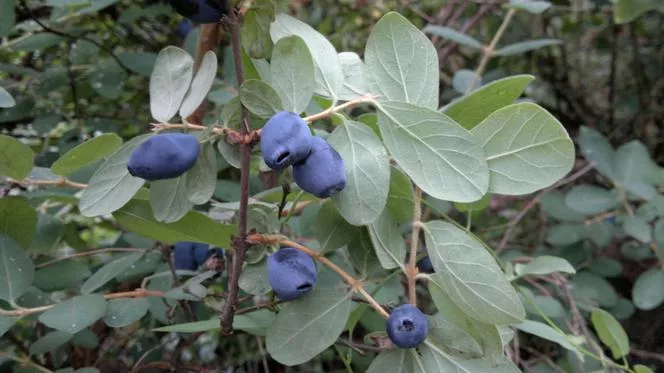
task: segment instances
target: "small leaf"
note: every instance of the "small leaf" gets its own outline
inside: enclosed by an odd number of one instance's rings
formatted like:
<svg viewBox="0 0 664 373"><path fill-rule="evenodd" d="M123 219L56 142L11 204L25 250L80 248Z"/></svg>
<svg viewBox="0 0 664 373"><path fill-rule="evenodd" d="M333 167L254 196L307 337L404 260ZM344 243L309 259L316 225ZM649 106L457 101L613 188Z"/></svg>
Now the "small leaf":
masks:
<svg viewBox="0 0 664 373"><path fill-rule="evenodd" d="M110 327L117 328L127 326L142 318L147 312L150 304L146 298L121 298L108 301L108 308L103 321Z"/></svg>
<svg viewBox="0 0 664 373"><path fill-rule="evenodd" d="M389 187L390 170L388 153L371 129L361 123L349 120L344 120L344 124L337 127L327 139L329 143L341 156L344 161L347 179L345 189L331 197L334 204L341 214L351 225L364 225L375 221L384 209L386 204Z"/></svg>
<svg viewBox="0 0 664 373"><path fill-rule="evenodd" d="M566 339L566 336L560 333L550 326L533 320L527 320L522 323L516 325L516 328L522 331L556 343L565 348L578 354L580 354L577 348Z"/></svg>
<svg viewBox="0 0 664 373"><path fill-rule="evenodd" d="M75 334L88 327L104 316L106 312L107 305L103 295L99 294L94 294L90 295L84 295L75 297L57 304L39 316L39 321L43 323L47 326L68 333Z"/></svg>
<svg viewBox="0 0 664 373"><path fill-rule="evenodd" d="M142 76L148 77L150 76L154 66L157 58L157 54L149 52L137 51L126 51L119 54L118 53L118 57L123 64L125 66L132 71Z"/></svg>
<svg viewBox="0 0 664 373"><path fill-rule="evenodd" d="M65 176L70 174L77 170L106 157L118 149L122 144L122 139L117 135L113 133L107 133L91 139L75 147L60 157L51 167L52 171L58 175Z"/></svg>
<svg viewBox="0 0 664 373"><path fill-rule="evenodd" d="M96 272L81 286L81 294L89 294L100 288L115 277L139 260L145 253L145 251L141 251L126 255L112 261L106 264Z"/></svg>
<svg viewBox="0 0 664 373"><path fill-rule="evenodd" d="M616 24L623 24L631 22L635 20L645 13L652 10L662 9L662 3L658 0L615 0L613 7L613 17Z"/></svg>
<svg viewBox="0 0 664 373"><path fill-rule="evenodd" d="M10 177L14 179L21 180L28 176L33 166L34 157L34 153L29 147L18 140L12 137L0 134L0 175Z"/></svg>
<svg viewBox="0 0 664 373"><path fill-rule="evenodd" d="M397 222L401 224L412 220L414 205L414 193L412 184L408 176L396 167L392 166L391 165L390 184L386 209L391 213L393 219Z"/></svg>
<svg viewBox="0 0 664 373"><path fill-rule="evenodd" d="M359 234L359 228L351 225L342 217L334 206L332 201L328 201L320 207L316 220L315 231L317 240L320 244L320 252L331 252L348 244L355 236Z"/></svg>
<svg viewBox="0 0 664 373"><path fill-rule="evenodd" d="M41 290L49 292L58 290L71 289L78 286L87 278L92 275L87 265L79 261L71 260L65 260L45 267L37 270L35 274L34 285Z"/></svg>
<svg viewBox="0 0 664 373"><path fill-rule="evenodd" d="M585 126L581 126L577 141L579 145L581 152L589 162L594 162L597 170L604 175L612 179L616 177L614 169L613 170L614 164L615 152L613 148L606 137L596 130L590 127Z"/></svg>
<svg viewBox="0 0 664 373"><path fill-rule="evenodd" d="M650 243L652 240L652 230L647 220L643 216L637 215L629 216L624 219L623 225L623 229L625 233L635 238L643 243Z"/></svg>
<svg viewBox="0 0 664 373"><path fill-rule="evenodd" d="M524 0L510 0L509 3L505 4L504 7L508 8L524 10L533 14L540 14L552 6L552 4L548 1Z"/></svg>
<svg viewBox="0 0 664 373"><path fill-rule="evenodd" d="M35 236L37 228L38 220L37 215L35 210L24 197L16 196L0 197L0 233L14 240L24 248L29 248Z"/></svg>
<svg viewBox="0 0 664 373"><path fill-rule="evenodd" d="M546 240L553 245L558 246L568 246L580 241L584 238L585 234L585 225L581 224L559 224L551 227L547 233L547 237Z"/></svg>
<svg viewBox="0 0 664 373"><path fill-rule="evenodd" d="M486 250L480 242L452 224L440 221L431 221L425 224L425 235L426 243L433 266L440 277L442 287L457 306L465 310L469 316L477 320L496 325L504 325L523 320L525 316L525 311L514 288L510 284L493 257Z"/></svg>
<svg viewBox="0 0 664 373"><path fill-rule="evenodd" d="M31 355L37 355L45 353L50 352L64 345L70 341L74 336L73 334L60 331L52 331L40 338L34 343L30 346L29 353Z"/></svg>
<svg viewBox="0 0 664 373"><path fill-rule="evenodd" d="M7 90L2 87L0 87L0 108L8 108L12 107L16 105L16 102L12 96ZM3 0L1 1L5 1L7 0ZM12 9L13 11L13 6Z"/></svg>
<svg viewBox="0 0 664 373"><path fill-rule="evenodd" d="M356 53L352 52L342 52L337 55L341 64L344 77L344 82L338 97L342 100L352 100L359 97L367 95L369 91L365 70L366 70L364 63Z"/></svg>
<svg viewBox="0 0 664 373"><path fill-rule="evenodd" d="M618 321L609 313L601 309L594 309L591 314L591 321L601 341L611 349L614 358L618 359L628 354L629 352L629 340L627 335Z"/></svg>
<svg viewBox="0 0 664 373"><path fill-rule="evenodd" d="M207 51L203 57L201 64L193 79L190 87L183 101L179 111L180 117L185 118L194 113L195 111L204 100L213 84L217 73L218 64L216 54L212 51Z"/></svg>
<svg viewBox="0 0 664 373"><path fill-rule="evenodd" d="M264 295L268 293L272 290L268 280L267 264L267 260L261 260L259 263L251 265L246 265L243 269L239 279L239 287L246 292L253 295Z"/></svg>
<svg viewBox="0 0 664 373"><path fill-rule="evenodd" d="M305 110L311 101L316 84L314 72L314 62L311 54L304 40L297 36L288 36L280 39L276 44L273 51L270 65L272 80L272 86L277 93L283 103L284 110L290 111L298 114Z"/></svg>
<svg viewBox="0 0 664 373"><path fill-rule="evenodd" d="M150 188L150 203L154 217L158 222L171 223L176 222L188 213L193 207L194 203L189 200L188 195L189 193L187 180L188 174L185 174L173 179L169 179L153 181Z"/></svg>
<svg viewBox="0 0 664 373"><path fill-rule="evenodd" d="M641 198L648 200L652 198L656 193L652 180L652 176L654 172L654 163L650 157L647 147L642 143L636 140L634 140L621 146L617 149L614 160L614 165L616 180L625 189Z"/></svg>
<svg viewBox="0 0 664 373"><path fill-rule="evenodd" d="M18 319L18 318L11 317L5 316L0 316L0 337L2 337L15 323Z"/></svg>
<svg viewBox="0 0 664 373"><path fill-rule="evenodd" d="M105 98L113 100L118 99L122 93L122 92L127 74L125 70L119 65L115 59L107 58L98 63L95 67L91 68L88 72L88 80L92 88L100 95Z"/></svg>
<svg viewBox="0 0 664 373"><path fill-rule="evenodd" d="M664 271L658 268L652 268L640 275L637 279L632 290L632 299L636 308L643 310L651 310L656 308L664 302Z"/></svg>
<svg viewBox="0 0 664 373"><path fill-rule="evenodd" d="M576 272L573 266L566 260L562 258L551 256L543 255L535 258L529 263L524 265L517 263L515 266L515 271L518 276L531 275L546 275L554 273L562 273L575 274Z"/></svg>
<svg viewBox="0 0 664 373"><path fill-rule="evenodd" d="M394 222L388 210L384 210L378 217L376 221L367 225L369 236L382 267L386 269L393 269L401 266L406 256L406 247L399 230L398 225Z"/></svg>
<svg viewBox="0 0 664 373"><path fill-rule="evenodd" d="M150 108L152 117L161 123L166 123L177 113L188 90L192 79L194 62L192 58L188 53L181 49L173 46L168 46L160 51L155 62L153 70L150 79Z"/></svg>
<svg viewBox="0 0 664 373"><path fill-rule="evenodd" d="M214 147L211 142L206 142L200 145L202 148L197 161L193 168L187 172L186 181L189 201L197 205L207 203L214 193L217 180L217 170L218 172L217 161ZM220 143L225 141L222 139Z"/></svg>
<svg viewBox="0 0 664 373"><path fill-rule="evenodd" d="M269 118L278 112L283 110L283 104L277 92L268 84L259 80L246 80L240 88L240 97L242 104L254 114L262 118Z"/></svg>
<svg viewBox="0 0 664 373"><path fill-rule="evenodd" d="M587 302L594 303L607 308L614 307L618 301L618 297L614 289L607 280L588 271L582 271L572 278L571 282L573 295L578 298Z"/></svg>
<svg viewBox="0 0 664 373"><path fill-rule="evenodd" d="M465 94L471 91L476 88L476 84L481 85L482 79L473 71L465 69L462 69L457 71L454 75L452 82L453 87L458 93Z"/></svg>
<svg viewBox="0 0 664 373"><path fill-rule="evenodd" d="M95 172L92 176L87 186L84 190L79 205L80 212L83 216L92 217L109 214L120 208L128 202L144 184L145 180L131 176L127 169L127 164L132 151L151 136L151 134L146 134L134 138L115 151Z"/></svg>
<svg viewBox="0 0 664 373"><path fill-rule="evenodd" d="M472 129L472 133L483 147L491 174L489 192L510 195L528 194L551 185L567 174L572 168L575 159L574 146L565 129L558 120L540 106L530 103L521 103L508 106L498 110Z"/></svg>
<svg viewBox="0 0 664 373"><path fill-rule="evenodd" d="M438 55L431 41L416 27L405 18L396 12L388 12L373 27L366 44L365 57L367 78L371 92L380 95L382 100L404 102L430 109L436 109L438 104L439 82L439 76Z"/></svg>
<svg viewBox="0 0 664 373"><path fill-rule="evenodd" d="M207 216L195 211L190 211L181 219L174 223L158 223L154 218L148 202L140 200L132 200L113 214L118 223L126 229L150 238L171 244L181 241L203 242L220 247L230 247L230 236L236 233L236 226L231 224L220 224Z"/></svg>
<svg viewBox="0 0 664 373"><path fill-rule="evenodd" d="M636 373L653 373L655 372L648 367L640 364L637 364L632 367Z"/></svg>
<svg viewBox="0 0 664 373"><path fill-rule="evenodd" d="M485 85L469 94L462 97L443 108L444 113L467 129L471 129L486 118L492 113L501 108L508 105L521 96L526 87L535 77L531 75L517 75L497 80Z"/></svg>
<svg viewBox="0 0 664 373"><path fill-rule="evenodd" d="M243 18L241 33L242 36L241 41L244 51L253 59L264 59L270 56L272 49L272 42L270 38L269 28L275 17L275 5L270 1L264 1L262 6L252 6L246 13Z"/></svg>
<svg viewBox="0 0 664 373"><path fill-rule="evenodd" d="M447 39L466 46L480 50L483 48L483 44L476 39L466 34L448 27L441 26L432 24L429 24L422 30L424 33L428 33L442 38Z"/></svg>
<svg viewBox="0 0 664 373"><path fill-rule="evenodd" d="M605 189L589 185L579 185L572 188L567 194L565 198L565 202L569 208L584 214L592 215L601 213L609 210L617 206L620 202L616 195Z"/></svg>
<svg viewBox="0 0 664 373"><path fill-rule="evenodd" d="M32 261L25 252L16 242L5 236L0 234L0 299L10 302L15 301L29 288L33 281L34 275L34 265Z"/></svg>
<svg viewBox="0 0 664 373"><path fill-rule="evenodd" d="M412 178L414 183L431 196L439 199L460 202L474 202L486 194L489 182L488 168L483 151L472 135L444 114L405 103L391 102L383 102L378 107L378 122L384 143L402 170Z"/></svg>
<svg viewBox="0 0 664 373"><path fill-rule="evenodd" d="M366 373L411 373L412 358L410 355L410 350L402 349L391 349L382 352L373 360Z"/></svg>
<svg viewBox="0 0 664 373"><path fill-rule="evenodd" d="M515 43L501 48L495 51L494 54L496 56L510 56L514 55L521 54L545 47L555 45L562 45L562 40L556 39L538 39Z"/></svg>

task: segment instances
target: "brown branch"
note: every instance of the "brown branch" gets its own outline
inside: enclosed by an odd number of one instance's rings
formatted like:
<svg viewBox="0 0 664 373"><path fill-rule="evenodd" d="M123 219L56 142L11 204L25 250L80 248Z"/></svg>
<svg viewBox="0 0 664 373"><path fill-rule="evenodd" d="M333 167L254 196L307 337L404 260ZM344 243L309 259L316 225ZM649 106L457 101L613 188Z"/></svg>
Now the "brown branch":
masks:
<svg viewBox="0 0 664 373"><path fill-rule="evenodd" d="M133 248L104 248L78 253L63 257L58 258L39 264L34 267L37 269L42 268L59 262L71 259L89 256L110 252L136 252L145 251L145 249Z"/></svg>
<svg viewBox="0 0 664 373"><path fill-rule="evenodd" d="M30 185L35 186L45 186L64 187L68 187L80 189L86 188L87 184L80 183L74 182L65 178L61 178L56 180L47 180L29 179L19 180L9 179L10 182L26 186Z"/></svg>
<svg viewBox="0 0 664 373"><path fill-rule="evenodd" d="M412 231L411 235L409 259L406 269L406 273L408 278L408 289L409 301L413 306L417 307L416 282L416 277L418 273L418 270L416 266L416 259L419 242L419 238L421 218L421 209L422 191L419 187L415 186L414 206L412 224Z"/></svg>

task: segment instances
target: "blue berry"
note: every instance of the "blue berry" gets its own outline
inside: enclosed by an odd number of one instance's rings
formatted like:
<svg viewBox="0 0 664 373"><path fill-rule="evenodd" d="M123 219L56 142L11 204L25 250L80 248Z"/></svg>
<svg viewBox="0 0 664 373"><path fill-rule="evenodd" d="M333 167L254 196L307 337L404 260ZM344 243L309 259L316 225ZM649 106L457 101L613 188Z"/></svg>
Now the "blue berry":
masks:
<svg viewBox="0 0 664 373"><path fill-rule="evenodd" d="M390 315L386 323L387 334L394 345L400 348L414 348L421 344L426 338L428 334L428 321L427 316L422 313L418 308L410 304L404 304L394 309Z"/></svg>
<svg viewBox="0 0 664 373"><path fill-rule="evenodd" d="M218 0L169 0L169 2L176 12L196 23L214 23L219 22L225 13L226 1Z"/></svg>
<svg viewBox="0 0 664 373"><path fill-rule="evenodd" d="M200 150L200 145L197 138L193 135L177 133L167 133L153 136L139 145L131 154L127 167L130 174L136 177L142 178L150 181L175 178L183 174L194 166L198 157Z"/></svg>
<svg viewBox="0 0 664 373"><path fill-rule="evenodd" d="M417 267L421 273L434 273L435 271L432 264L431 260L429 256L424 256L421 260L417 262Z"/></svg>
<svg viewBox="0 0 664 373"><path fill-rule="evenodd" d="M293 169L293 177L298 186L304 190L320 198L324 198L332 196L345 188L347 179L344 163L338 152L333 148L321 137L315 136L311 138L311 152L305 160L299 163L294 164Z"/></svg>
<svg viewBox="0 0 664 373"><path fill-rule="evenodd" d="M198 265L196 262L194 255L194 243L190 242L177 242L174 247L173 256L174 266L176 270L189 270L193 271L197 269Z"/></svg>
<svg viewBox="0 0 664 373"><path fill-rule="evenodd" d="M311 132L306 122L295 113L291 112L283 111L272 116L262 129L260 145L264 161L271 169L280 170L303 160L309 155L311 148Z"/></svg>
<svg viewBox="0 0 664 373"><path fill-rule="evenodd" d="M182 38L186 38L191 31L192 31L193 27L192 23L188 20L186 19L182 19L178 25L177 30L178 35Z"/></svg>
<svg viewBox="0 0 664 373"><path fill-rule="evenodd" d="M287 247L279 250L269 256L267 260L269 282L276 295L282 300L293 300L303 296L310 292L315 286L317 278L316 266L312 258L308 255L294 248Z"/></svg>

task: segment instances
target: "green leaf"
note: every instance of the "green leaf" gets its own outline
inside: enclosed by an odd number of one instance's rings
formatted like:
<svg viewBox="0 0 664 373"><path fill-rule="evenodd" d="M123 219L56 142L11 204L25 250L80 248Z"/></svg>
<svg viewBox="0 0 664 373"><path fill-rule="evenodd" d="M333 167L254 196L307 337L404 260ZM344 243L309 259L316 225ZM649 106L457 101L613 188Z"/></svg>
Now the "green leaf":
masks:
<svg viewBox="0 0 664 373"><path fill-rule="evenodd" d="M277 93L283 103L283 109L291 112L300 113L305 110L311 101L316 84L314 72L314 61L304 40L297 36L291 36L280 39L276 44L273 51L270 65L272 80L272 86Z"/></svg>
<svg viewBox="0 0 664 373"><path fill-rule="evenodd" d="M30 346L29 353L31 355L37 355L52 351L64 345L70 341L74 336L73 334L60 331L52 331L40 338L34 343Z"/></svg>
<svg viewBox="0 0 664 373"><path fill-rule="evenodd" d="M518 276L533 275L546 275L554 273L562 273L575 274L576 272L573 266L566 260L562 258L545 255L534 258L529 264L523 264L517 263L514 268L515 272Z"/></svg>
<svg viewBox="0 0 664 373"><path fill-rule="evenodd" d="M595 168L604 175L612 179L616 177L613 167L614 167L615 152L613 148L606 137L596 130L587 126L581 126L577 140L582 154L583 154L587 161L595 163Z"/></svg>
<svg viewBox="0 0 664 373"><path fill-rule="evenodd" d="M411 367L413 363L410 350L404 349L390 349L382 352L373 360L366 373L412 373Z"/></svg>
<svg viewBox="0 0 664 373"><path fill-rule="evenodd" d="M616 195L605 189L589 185L579 185L572 188L567 194L565 198L566 205L570 208L581 213L590 215L599 214L609 210L617 206L620 202Z"/></svg>
<svg viewBox="0 0 664 373"><path fill-rule="evenodd" d="M340 153L345 165L347 179L346 186L342 191L331 197L334 205L349 223L355 225L364 225L375 221L384 208L387 201L390 174L389 167L389 158L386 150L371 129L361 123L345 119L343 125L337 127L327 139L330 145Z"/></svg>
<svg viewBox="0 0 664 373"><path fill-rule="evenodd" d="M0 38L8 37L13 30L15 25L16 17L14 7L14 0L0 0Z"/></svg>
<svg viewBox="0 0 664 373"><path fill-rule="evenodd" d="M635 238L639 241L643 243L650 243L652 240L652 230L647 220L643 216L637 215L626 217L623 222L623 229L626 234Z"/></svg>
<svg viewBox="0 0 664 373"><path fill-rule="evenodd" d="M524 0L510 0L509 3L505 4L504 7L508 8L524 10L530 13L535 14L540 14L552 6L552 4L548 1Z"/></svg>
<svg viewBox="0 0 664 373"><path fill-rule="evenodd" d="M351 225L342 217L334 206L331 200L321 206L317 215L315 228L316 237L320 244L320 252L331 252L348 244L355 236L359 234L359 228Z"/></svg>
<svg viewBox="0 0 664 373"><path fill-rule="evenodd" d="M580 241L585 237L585 224L559 224L551 227L548 231L546 241L555 246L568 246Z"/></svg>
<svg viewBox="0 0 664 373"><path fill-rule="evenodd" d="M319 281L313 291L306 296L285 304L267 331L266 342L266 347L272 358L284 365L291 366L301 364L311 359L332 345L343 331L350 314L352 304L350 299L353 292L336 282L323 283Z"/></svg>
<svg viewBox="0 0 664 373"><path fill-rule="evenodd" d="M127 169L127 164L132 151L151 136L151 134L145 134L134 138L115 151L95 172L92 176L87 186L83 191L79 205L80 212L83 216L92 217L110 214L125 205L136 193L144 184L145 180L130 175Z"/></svg>
<svg viewBox="0 0 664 373"><path fill-rule="evenodd" d="M277 92L268 84L259 80L246 80L240 88L240 97L242 104L254 114L262 118L269 118L278 112L283 110L283 104Z"/></svg>
<svg viewBox="0 0 664 373"><path fill-rule="evenodd" d="M33 52L34 51L42 51L48 48L56 45L65 40L67 40L62 36L58 35L48 32L40 32L42 33L37 33L20 40L12 44L11 49L15 51Z"/></svg>
<svg viewBox="0 0 664 373"><path fill-rule="evenodd" d="M616 24L623 24L631 22L635 20L645 13L652 10L662 9L662 3L658 0L617 0L612 2L614 2L613 17Z"/></svg>
<svg viewBox="0 0 664 373"><path fill-rule="evenodd" d="M529 313L535 315L539 315L540 311L550 318L563 318L565 315L565 311L563 307L559 301L555 298L547 296L536 295L530 298L526 298L533 302L537 307L537 308L530 304L530 302L525 302L524 305Z"/></svg>
<svg viewBox="0 0 664 373"><path fill-rule="evenodd" d="M276 8L272 1L263 1L263 4L258 6L252 6L247 12L243 18L241 33L242 36L241 41L244 51L253 59L261 59L270 57L272 49L272 42L270 38L270 24L274 21Z"/></svg>
<svg viewBox="0 0 664 373"><path fill-rule="evenodd" d="M384 102L379 105L378 122L384 143L398 164L424 192L438 199L460 202L474 202L486 194L489 182L488 168L483 151L472 135L444 114L405 103Z"/></svg>
<svg viewBox="0 0 664 373"><path fill-rule="evenodd" d="M220 139L217 143L217 148L219 152L227 163L236 168L239 169L241 168L241 150L239 144L230 144L224 139Z"/></svg>
<svg viewBox="0 0 664 373"><path fill-rule="evenodd" d="M29 147L18 140L12 137L0 134L0 175L9 177L14 179L21 180L28 176L33 166L34 155L33 151Z"/></svg>
<svg viewBox="0 0 664 373"><path fill-rule="evenodd" d="M635 312L635 307L632 302L624 298L620 297L616 305L608 310L617 318L621 320L625 320L630 318Z"/></svg>
<svg viewBox="0 0 664 373"><path fill-rule="evenodd" d="M8 108L13 107L17 104L16 103L14 99L10 93L5 89L2 87L0 87L0 108ZM4 0L0 0L1 1L6 1Z"/></svg>
<svg viewBox="0 0 664 373"><path fill-rule="evenodd" d="M478 211L482 211L486 209L490 205L492 198L491 194L486 194L479 200L475 202L469 203L464 203L454 202L454 206L459 212Z"/></svg>
<svg viewBox="0 0 664 373"><path fill-rule="evenodd" d="M91 275L91 273L87 265L79 261L73 260L66 260L41 268L36 271L34 281L34 285L41 290L48 292L75 288Z"/></svg>
<svg viewBox="0 0 664 373"><path fill-rule="evenodd" d="M536 40L531 40L522 42L518 42L501 48L495 51L494 54L496 56L510 56L514 55L521 54L545 47L549 46L558 45L562 45L562 40L556 39L538 39Z"/></svg>
<svg viewBox="0 0 664 373"><path fill-rule="evenodd" d="M357 271L359 277L364 278L376 275L382 271L382 267L374 249L370 236L367 230L361 229L358 235L354 236L347 246L348 257L349 261Z"/></svg>
<svg viewBox="0 0 664 373"><path fill-rule="evenodd" d="M213 144L209 142L201 143L201 151L197 161L193 168L186 173L186 188L188 192L188 197L189 201L197 205L203 204L207 203L214 193L216 187L218 166L215 151ZM225 141L221 139L220 143Z"/></svg>
<svg viewBox="0 0 664 373"><path fill-rule="evenodd" d="M118 53L118 57L124 66L125 66L132 71L140 75L145 77L149 77L155 64L157 58L157 54L149 52L137 51L126 51L119 54Z"/></svg>
<svg viewBox="0 0 664 373"><path fill-rule="evenodd" d="M191 333L201 332L220 329L220 321L218 317L213 318L208 320L186 323L171 325L158 328L151 330L154 332L168 332Z"/></svg>
<svg viewBox="0 0 664 373"><path fill-rule="evenodd" d="M614 358L617 359L623 357L629 353L629 340L627 335L618 321L609 313L601 309L594 309L591 314L591 321L601 341L611 349Z"/></svg>
<svg viewBox="0 0 664 373"><path fill-rule="evenodd" d="M100 288L139 260L145 253L145 251L140 251L138 252L126 255L112 261L106 264L92 275L81 287L81 294L89 294Z"/></svg>
<svg viewBox="0 0 664 373"><path fill-rule="evenodd" d="M637 364L632 367L636 373L653 373L655 372L648 367L640 364Z"/></svg>
<svg viewBox="0 0 664 373"><path fill-rule="evenodd" d="M33 281L34 275L34 265L31 259L21 247L14 241L4 235L0 235L0 299L10 302L14 301L24 293L29 288Z"/></svg>
<svg viewBox="0 0 664 373"><path fill-rule="evenodd" d="M119 65L115 59L107 58L98 63L96 66L88 71L88 81L91 87L100 95L105 98L113 100L117 99L122 94L122 90L128 73Z"/></svg>
<svg viewBox="0 0 664 373"><path fill-rule="evenodd" d="M496 111L472 129L472 133L483 147L491 174L489 192L510 195L528 194L551 185L567 174L572 168L575 159L574 146L565 129L556 118L538 105L531 103L520 103L505 107Z"/></svg>
<svg viewBox="0 0 664 373"><path fill-rule="evenodd" d="M528 333L553 342L565 348L578 354L581 354L576 347L566 339L566 335L562 334L550 326L537 321L527 320L522 323L516 325L516 328L521 331Z"/></svg>
<svg viewBox="0 0 664 373"><path fill-rule="evenodd" d="M87 295L77 296L68 300L58 303L48 310L39 316L39 321L47 326L57 330L73 334L77 333L93 324L104 316L106 312L107 306L106 302L102 294Z"/></svg>
<svg viewBox="0 0 664 373"><path fill-rule="evenodd" d="M68 72L67 68L60 66L46 68L42 74L40 79L39 84L36 89L37 94L42 95L47 95L51 92L56 91L60 89L68 83Z"/></svg>
<svg viewBox="0 0 664 373"><path fill-rule="evenodd" d="M245 266L240 274L239 285L242 290L253 295L264 295L268 293L272 290L268 280L267 264L267 260L261 260L259 263L251 265L251 264Z"/></svg>
<svg viewBox="0 0 664 373"><path fill-rule="evenodd" d="M106 157L118 149L122 144L122 139L117 135L113 133L107 133L86 141L75 147L60 157L51 167L53 173L63 176L69 175L75 171Z"/></svg>
<svg viewBox="0 0 664 373"><path fill-rule="evenodd" d="M203 57L201 64L192 81L189 89L185 97L179 110L180 117L185 118L194 113L195 111L204 100L213 84L217 73L218 65L216 54L212 51L207 51Z"/></svg>
<svg viewBox="0 0 664 373"><path fill-rule="evenodd" d="M0 316L0 337L2 337L15 323L18 319L18 318L11 317L5 316Z"/></svg>
<svg viewBox="0 0 664 373"><path fill-rule="evenodd" d="M366 44L364 56L365 58L367 78L371 92L380 95L380 100L405 102L430 109L436 109L438 105L439 81L438 55L431 41L417 28L401 15L395 12L388 12L373 27Z"/></svg>
<svg viewBox="0 0 664 373"><path fill-rule="evenodd" d="M521 371L509 360L503 357L498 359L494 358L470 359L461 358L449 353L441 346L435 343L430 340L426 340L420 348L421 358L423 367L421 369L422 372L447 372L470 373L517 373ZM414 352L411 352L416 362L420 357Z"/></svg>
<svg viewBox="0 0 664 373"><path fill-rule="evenodd" d="M616 150L614 167L616 172L616 181L625 189L641 198L648 200L652 198L656 193L652 180L652 176L654 172L654 164L645 145L637 140L633 140L628 143L621 146Z"/></svg>
<svg viewBox="0 0 664 373"><path fill-rule="evenodd" d="M393 219L398 223L402 224L412 220L414 205L414 193L412 184L408 176L396 167L392 166L390 168L390 184L386 209L391 213Z"/></svg>
<svg viewBox="0 0 664 373"><path fill-rule="evenodd" d="M154 218L148 202L140 200L132 200L113 214L118 223L128 230L159 241L171 244L181 241L203 242L220 247L230 247L230 236L236 233L236 226L231 224L220 224L205 215L195 211L190 211L180 220L174 223L158 223Z"/></svg>
<svg viewBox="0 0 664 373"><path fill-rule="evenodd" d="M150 203L154 217L159 222L172 223L178 221L190 211L195 204L188 199L189 193L187 179L188 175L185 174L173 179L169 179L153 181L150 188Z"/></svg>
<svg viewBox="0 0 664 373"><path fill-rule="evenodd" d="M267 329L275 322L276 314L269 310L260 310L244 315L235 315L233 322L233 329L237 330L241 330L253 335L264 337L267 333Z"/></svg>
<svg viewBox="0 0 664 373"><path fill-rule="evenodd" d="M428 24L422 31L425 33L428 33L442 38L447 39L466 46L480 50L483 48L483 44L476 39L466 34L448 27L441 26L432 24Z"/></svg>
<svg viewBox="0 0 664 373"><path fill-rule="evenodd" d="M24 248L29 248L37 229L37 215L35 210L28 202L25 198L18 196L0 197L0 233L14 240Z"/></svg>
<svg viewBox="0 0 664 373"><path fill-rule="evenodd" d="M572 278L572 291L575 297L588 301L599 304L600 306L608 308L613 307L617 304L618 297L615 291L609 282L603 278L586 271L582 271Z"/></svg>
<svg viewBox="0 0 664 373"><path fill-rule="evenodd" d="M365 66L359 55L353 52L342 52L337 55L341 64L344 77L344 82L338 97L342 100L351 100L366 95L369 91L368 84L365 72Z"/></svg>
<svg viewBox="0 0 664 373"><path fill-rule="evenodd" d="M482 78L473 72L475 71L465 69L461 69L456 72L452 80L452 85L454 90L462 94L465 94L475 89L475 84L478 83L481 85Z"/></svg>
<svg viewBox="0 0 664 373"><path fill-rule="evenodd" d="M600 276L605 277L617 277L621 275L623 268L621 262L611 258L607 257L599 257L592 260L590 267L590 271Z"/></svg>
<svg viewBox="0 0 664 373"><path fill-rule="evenodd" d="M150 304L146 298L121 298L108 301L108 308L105 316L104 317L104 322L110 327L117 328L127 326L142 318L147 312Z"/></svg>
<svg viewBox="0 0 664 373"><path fill-rule="evenodd" d="M335 48L325 37L310 26L303 22L285 14L278 14L275 19L270 28L270 33L274 43L285 37L296 35L303 39L311 54L314 64L314 74L316 83L316 87L314 92L325 97L336 98L342 86L344 78L340 63Z"/></svg>
<svg viewBox="0 0 664 373"><path fill-rule="evenodd" d="M467 332L448 319L441 311L429 317L429 338L459 354L469 357L475 358L480 357L484 354L484 347L473 337Z"/></svg>
<svg viewBox="0 0 664 373"><path fill-rule="evenodd" d="M659 268L652 268L641 274L637 279L632 290L632 299L636 308L643 310L651 310L656 308L664 302L664 272Z"/></svg>
<svg viewBox="0 0 664 373"><path fill-rule="evenodd" d="M486 118L492 113L501 108L508 105L521 96L526 87L535 77L531 75L517 75L498 80L485 85L469 94L462 97L443 108L444 113L467 129L471 129Z"/></svg>
<svg viewBox="0 0 664 373"><path fill-rule="evenodd" d="M523 320L525 316L525 311L515 290L509 282L495 260L477 240L455 226L441 221L431 221L424 225L426 243L432 263L441 281L441 286L456 305L465 310L470 317L477 320L496 325L505 325Z"/></svg>
<svg viewBox="0 0 664 373"><path fill-rule="evenodd" d="M160 51L155 62L153 70L150 78L149 93L150 91L150 108L152 117L161 123L166 123L177 113L188 90L192 79L194 62L192 58L188 53L181 49L173 46L168 46Z"/></svg>
<svg viewBox="0 0 664 373"><path fill-rule="evenodd" d="M378 217L376 221L367 225L368 233L378 258L382 267L386 269L392 269L402 266L404 258L406 257L406 247L399 230L398 224L393 220L389 211L384 210Z"/></svg>

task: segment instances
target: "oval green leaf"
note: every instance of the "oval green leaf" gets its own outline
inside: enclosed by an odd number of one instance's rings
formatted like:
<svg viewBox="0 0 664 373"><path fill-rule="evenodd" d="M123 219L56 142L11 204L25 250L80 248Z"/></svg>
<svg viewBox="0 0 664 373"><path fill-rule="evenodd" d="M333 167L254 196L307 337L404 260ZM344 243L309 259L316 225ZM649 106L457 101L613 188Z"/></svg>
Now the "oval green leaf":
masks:
<svg viewBox="0 0 664 373"><path fill-rule="evenodd" d="M29 147L18 140L16 138L5 135L0 135L0 175L9 177L14 179L21 180L28 176L33 166L34 157L34 153Z"/></svg>
<svg viewBox="0 0 664 373"><path fill-rule="evenodd" d="M106 312L107 305L103 295L99 294L93 294L91 295L84 295L75 297L57 304L39 316L39 321L51 328L68 333L75 334L91 325L104 316Z"/></svg>
<svg viewBox="0 0 664 373"><path fill-rule="evenodd" d="M12 302L19 298L32 284L34 277L34 265L32 261L25 251L13 240L4 235L0 235L0 299L10 302Z"/></svg>
<svg viewBox="0 0 664 373"><path fill-rule="evenodd" d="M51 167L52 171L57 175L66 176L83 167L104 158L112 153L122 145L122 139L117 135L113 133L107 133L86 141L72 149L60 157Z"/></svg>

